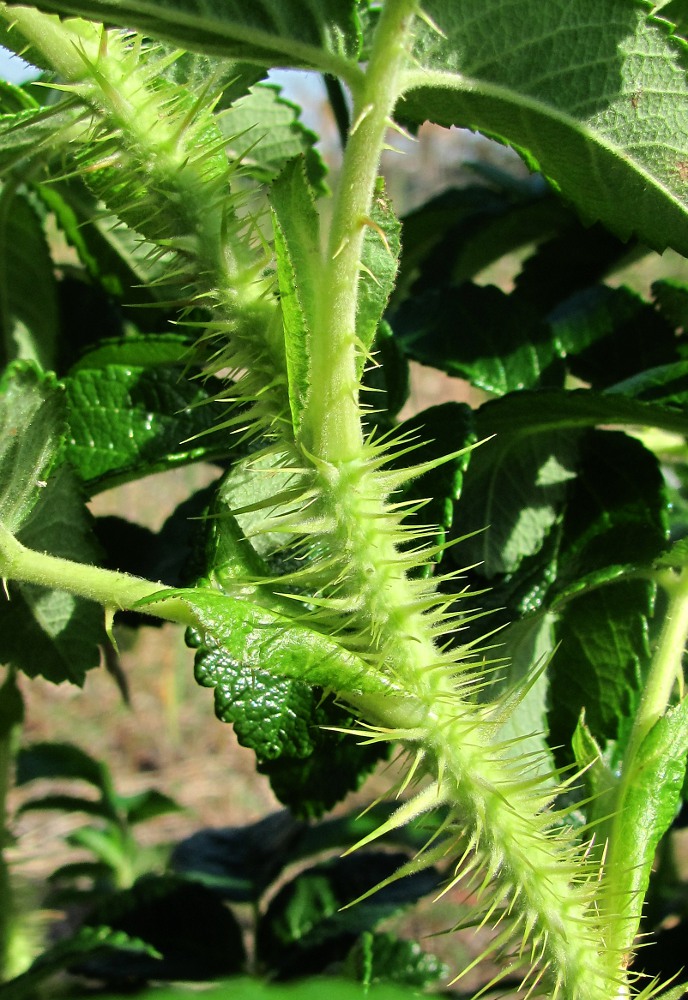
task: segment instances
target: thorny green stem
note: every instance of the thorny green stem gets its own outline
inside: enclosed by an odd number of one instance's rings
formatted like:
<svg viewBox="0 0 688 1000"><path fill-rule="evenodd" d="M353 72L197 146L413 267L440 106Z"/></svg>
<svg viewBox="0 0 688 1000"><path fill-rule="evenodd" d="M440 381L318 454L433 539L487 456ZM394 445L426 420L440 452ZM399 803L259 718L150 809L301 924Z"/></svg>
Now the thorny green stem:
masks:
<svg viewBox="0 0 688 1000"><path fill-rule="evenodd" d="M76 562L26 548L4 527L0 524L0 575L4 581L14 580L69 592L115 610L133 610L142 602L146 602L145 611L163 619L187 625L195 624L195 619L184 601L173 598L148 603L155 595L164 593L166 589L163 584L156 583L126 574Z"/></svg>
<svg viewBox="0 0 688 1000"><path fill-rule="evenodd" d="M642 765L641 748L652 728L665 714L678 679L682 676L682 660L688 637L688 568L684 568L677 574L668 569L655 577L668 594L669 603L623 759L620 778L613 801L609 803L610 820L605 863L605 878L599 906L607 921L608 947L611 955L623 955L630 959L639 924L642 899L638 901L638 891L627 887L634 874L629 871L624 849L624 830L634 818L628 816L625 806L628 795L637 777L638 769Z"/></svg>
<svg viewBox="0 0 688 1000"><path fill-rule="evenodd" d="M323 271L319 322L311 341L311 382L313 389L303 417L304 442L308 450L321 459L335 463L348 461L360 455L362 436L358 398L356 319L362 247L389 118L399 97L401 75L407 60L413 17L418 0L389 0L384 6L376 32L366 73L354 96L353 119L334 202L332 219Z"/></svg>

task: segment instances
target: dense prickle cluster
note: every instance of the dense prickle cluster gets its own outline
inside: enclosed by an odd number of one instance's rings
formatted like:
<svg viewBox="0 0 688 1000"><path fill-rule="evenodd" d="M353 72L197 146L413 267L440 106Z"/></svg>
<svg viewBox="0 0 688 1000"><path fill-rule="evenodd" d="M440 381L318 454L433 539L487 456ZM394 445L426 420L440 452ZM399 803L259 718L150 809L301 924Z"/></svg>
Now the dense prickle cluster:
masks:
<svg viewBox="0 0 688 1000"><path fill-rule="evenodd" d="M554 810L556 775L541 773L539 762L500 736L508 703L480 705L475 697L491 668L478 650L449 644L453 633L471 612L458 611L437 588L442 579L417 573L440 553L432 531L407 521L417 508L399 495L406 483L446 459L398 471L398 458L410 442L363 437L364 411L358 410L360 449L350 434L345 461L313 453L295 425L282 315L261 227L241 211L241 197L231 188L239 165L228 162L208 92L193 94L169 80L165 72L179 55L130 35L104 33L98 46L82 45L82 73L68 88L94 112L87 137L81 137L80 168L105 204L151 244L151 256L169 261L168 281L182 286L189 305L203 305L211 314L197 340L208 371L225 377L228 386L214 402L225 408L217 423L257 444L244 466L256 480L256 499L247 507L226 511L239 519L250 509L253 525L247 541L261 535L274 538L274 551L290 569L277 578L232 580L231 594L244 587L259 604L255 586L282 616L327 635L361 660L380 684L356 693L333 671L326 681L363 719L359 738L402 743L412 764L404 788L421 787L371 839L438 808L446 815L438 831L407 871L441 861L449 864L449 888L461 880L473 889L483 910L482 922L498 926L492 948L510 955L504 974L524 970L523 989L527 996L547 995L552 1000L611 1000L629 995L616 955L605 953L603 923L597 911L595 869ZM327 266L335 272L339 248ZM321 363L327 362L327 346L320 346Z"/></svg>

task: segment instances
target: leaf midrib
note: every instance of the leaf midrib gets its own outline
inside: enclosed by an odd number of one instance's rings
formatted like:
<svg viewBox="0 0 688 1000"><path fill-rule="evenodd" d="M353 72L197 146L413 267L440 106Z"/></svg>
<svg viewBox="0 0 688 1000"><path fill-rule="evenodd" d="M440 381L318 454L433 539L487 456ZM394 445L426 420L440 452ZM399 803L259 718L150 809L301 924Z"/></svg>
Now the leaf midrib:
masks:
<svg viewBox="0 0 688 1000"><path fill-rule="evenodd" d="M614 157L632 163L638 174L683 212L686 208L677 195L631 155L628 147L618 146L602 133L587 126L579 120L547 103L504 86L454 72L426 69L407 70L402 79L402 97L412 90L432 87L455 91L469 96L474 93L512 105L562 124L589 141L595 146L601 147ZM664 149L666 143L657 143Z"/></svg>

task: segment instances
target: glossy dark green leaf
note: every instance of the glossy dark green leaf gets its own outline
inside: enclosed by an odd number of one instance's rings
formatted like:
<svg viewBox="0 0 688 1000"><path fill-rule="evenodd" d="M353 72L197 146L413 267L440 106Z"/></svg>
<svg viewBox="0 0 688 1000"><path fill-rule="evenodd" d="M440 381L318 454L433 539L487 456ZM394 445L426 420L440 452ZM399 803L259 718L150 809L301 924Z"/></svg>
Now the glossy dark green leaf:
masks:
<svg viewBox="0 0 688 1000"><path fill-rule="evenodd" d="M404 351L412 359L470 381L473 385L499 395L519 389L563 384L563 370L558 358L556 345L540 315L525 301L515 296L508 296L496 287L467 284L460 287L425 293L407 300L394 316L394 329Z"/></svg>
<svg viewBox="0 0 688 1000"><path fill-rule="evenodd" d="M133 335L122 338L105 339L86 353L71 366L69 374L71 376L83 369L99 369L110 365L143 368L186 365L191 359L191 341L185 336L170 333L151 335Z"/></svg>
<svg viewBox="0 0 688 1000"><path fill-rule="evenodd" d="M232 442L226 444L220 434L207 434L218 421L212 406L201 405L208 395L201 383L188 378L183 367L176 365L129 364L125 362L90 368L81 365L65 380L70 422L69 459L91 494L131 478L226 454L232 449ZM126 343L122 349L126 357Z"/></svg>
<svg viewBox="0 0 688 1000"><path fill-rule="evenodd" d="M268 776L277 798L300 816L318 816L341 800L348 792L357 788L386 750L382 745L361 746L350 737L327 731L327 727L351 727L355 720L328 700L323 700L322 691L295 677L290 679L272 675L264 670L247 668L245 655L237 648L238 660L220 647L201 648L196 655L195 676L200 685L214 687L216 715L223 721L233 724L239 742L256 752L258 771ZM270 655L269 660L280 669L280 656ZM330 763L333 756L337 758L337 768L333 770Z"/></svg>
<svg viewBox="0 0 688 1000"><path fill-rule="evenodd" d="M348 909L341 909L396 872L409 858L404 854L359 852L309 869L282 888L270 904L258 927L257 946L259 957L277 972L281 979L321 972L332 962L344 958L360 933L374 928L379 922L437 888L439 881L437 873L430 869L390 883Z"/></svg>
<svg viewBox="0 0 688 1000"><path fill-rule="evenodd" d="M2 330L4 358L6 362L19 358L35 361L46 370L54 367L55 345L58 332L58 315L55 276L42 220L27 197L6 186L0 199L0 325Z"/></svg>
<svg viewBox="0 0 688 1000"><path fill-rule="evenodd" d="M605 286L598 286L572 296L556 308L548 317L554 340L563 356L568 357L568 364L572 373L595 388L605 388L630 377L639 371L679 361L676 338L672 327L648 304L639 296L625 288L612 289Z"/></svg>
<svg viewBox="0 0 688 1000"><path fill-rule="evenodd" d="M611 740L625 741L630 723L637 708L650 663L651 653L648 629L654 606L654 586L645 580L615 582L570 600L560 612L555 632L558 645L550 666L550 731L554 744L569 746L577 725L581 707L585 709L586 722L593 737L602 745Z"/></svg>
<svg viewBox="0 0 688 1000"><path fill-rule="evenodd" d="M259 84L217 115L217 123L228 141L227 152L235 159L241 159L242 170L263 183L272 183L289 160L303 154L306 174L310 185L316 193L323 194L327 191L325 180L327 169L315 146L318 137L299 120L301 109L294 103L281 96L281 87Z"/></svg>
<svg viewBox="0 0 688 1000"><path fill-rule="evenodd" d="M658 461L640 442L619 432L593 431L586 433L579 442L578 477L570 486L559 549L556 589L561 591L590 575L624 566L651 566L665 548L668 532L668 501Z"/></svg>
<svg viewBox="0 0 688 1000"><path fill-rule="evenodd" d="M477 18L472 0L428 0L423 9L428 19L415 36L415 64L407 72L407 88L399 113L416 122L431 120L446 126L459 125L486 132L517 148L532 166L552 178L565 197L574 203L587 222L601 221L623 240L636 233L642 241L660 251L670 244L681 253L688 249L684 171L688 153L688 134L683 123L688 100L685 53L678 40L670 38L668 26L648 17L649 5L619 0L579 0L574 4L544 4L537 0L526 0L517 5L501 0L486 0Z"/></svg>

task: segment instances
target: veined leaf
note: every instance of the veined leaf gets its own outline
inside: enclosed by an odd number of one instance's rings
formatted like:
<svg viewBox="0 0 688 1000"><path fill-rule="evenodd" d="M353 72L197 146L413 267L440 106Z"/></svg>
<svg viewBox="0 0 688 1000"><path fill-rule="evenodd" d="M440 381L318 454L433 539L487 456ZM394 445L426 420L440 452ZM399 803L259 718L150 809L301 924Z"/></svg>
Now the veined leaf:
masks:
<svg viewBox="0 0 688 1000"><path fill-rule="evenodd" d="M358 287L359 292L356 321L356 332L363 351L370 351L376 336L378 326L394 286L401 246L400 239L400 225L384 189L384 182L380 179L372 205L369 222L365 231L362 256L362 269ZM359 377L366 363L366 354L362 353L359 364Z"/></svg>
<svg viewBox="0 0 688 1000"><path fill-rule="evenodd" d="M618 919L627 921L632 933L640 917L657 847L661 838L673 822L679 807L686 770L686 755L688 751L688 699L684 699L657 721L643 741L635 758L636 766L627 785L628 791L622 805L623 812L634 818L634 822L620 824L616 856L624 861L613 873L616 899L621 910Z"/></svg>
<svg viewBox="0 0 688 1000"><path fill-rule="evenodd" d="M310 337L317 321L317 304L319 300L321 265L319 238L319 219L305 173L303 160L297 159L289 163L273 186L271 199L278 274L285 339L290 404L294 428L297 433L301 424L301 417L310 393Z"/></svg>
<svg viewBox="0 0 688 1000"><path fill-rule="evenodd" d="M68 131L84 114L84 109L75 103L63 102L55 106L41 107L37 105L13 114L1 115L0 120L0 172L4 172L24 158L35 157L41 153L44 148L50 152L57 152L68 138Z"/></svg>
<svg viewBox="0 0 688 1000"><path fill-rule="evenodd" d="M0 522L8 530L15 534L28 517L39 498L51 473L59 462L66 424L65 396L52 375L44 375L31 365L20 362L8 367L0 384Z"/></svg>
<svg viewBox="0 0 688 1000"><path fill-rule="evenodd" d="M66 592L23 583L10 584L10 600L0 597L0 661L13 664L29 676L41 675L55 683L69 682L82 685L87 671L99 665L100 646L107 642L102 610L99 605ZM18 540L31 549L85 563L97 564L99 552L92 534L90 522L81 488L68 464L62 463L49 477L35 505L17 533Z"/></svg>
<svg viewBox="0 0 688 1000"><path fill-rule="evenodd" d="M553 657L550 673L550 723L553 742L567 746L577 726L580 706L586 709L586 721L593 736L603 745L609 740L619 740L623 746L628 734L628 728L637 708L650 663L651 653L648 635L648 623L654 607L654 586L646 581L633 580L613 583L569 601L561 613L555 631L558 648Z"/></svg>
<svg viewBox="0 0 688 1000"><path fill-rule="evenodd" d="M66 380L70 427L68 446L70 461L92 494L128 479L226 453L228 443L212 433L217 420L210 406L200 405L208 396L201 384L185 377L182 365L155 364L155 338L151 338L149 364L133 364L130 359L138 346L142 361L145 339L120 341L121 363L106 363L101 367L87 367L88 357ZM169 341L161 341L161 351L172 346ZM115 344L109 346L113 356L118 356ZM96 351L96 359L108 357Z"/></svg>
<svg viewBox="0 0 688 1000"><path fill-rule="evenodd" d="M238 0L63 0L41 0L35 5L47 13L74 14L96 21L140 30L183 47L232 58L271 66L275 64L318 69L335 74L347 74L355 65L351 60L356 58L360 43L354 0L252 0L248 3Z"/></svg>
<svg viewBox="0 0 688 1000"><path fill-rule="evenodd" d="M327 169L321 157L314 147L318 136L299 121L300 107L281 96L279 86L258 84L231 106L217 115L216 120L220 129L228 138L228 151L233 158L241 160L243 170L264 183L273 181L288 161L302 154L309 183L317 193L322 194L327 190L324 180Z"/></svg>
<svg viewBox="0 0 688 1000"><path fill-rule="evenodd" d="M635 234L657 251L669 246L688 254L688 152L686 55L684 42L670 36L669 24L649 17L652 5L641 0L559 0L555 2L486 0L477 12L473 0L429 0L422 6L429 22L417 31L414 53L417 65L406 72L406 91L398 113L415 122L430 120L446 126L457 125L488 133L520 150L532 168L541 170L575 204L586 222L601 221L624 240Z"/></svg>

